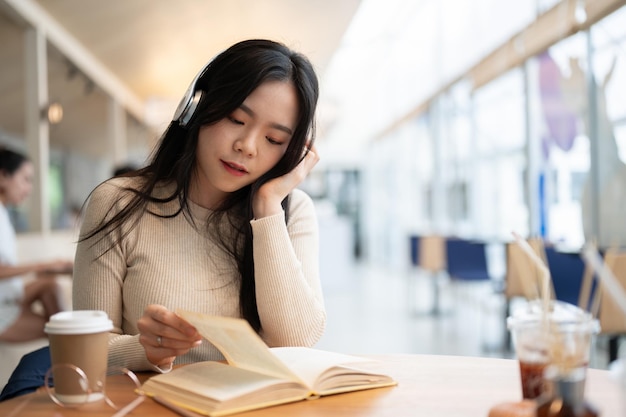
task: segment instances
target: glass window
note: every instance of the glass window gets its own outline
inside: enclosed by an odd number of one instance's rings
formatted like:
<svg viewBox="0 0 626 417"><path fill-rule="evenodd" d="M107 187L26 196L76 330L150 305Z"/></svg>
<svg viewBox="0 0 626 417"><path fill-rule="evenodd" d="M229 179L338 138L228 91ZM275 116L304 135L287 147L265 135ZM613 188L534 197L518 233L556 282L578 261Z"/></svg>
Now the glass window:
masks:
<svg viewBox="0 0 626 417"><path fill-rule="evenodd" d="M476 107L475 120L477 144L477 150L482 156L488 153L512 150L519 150L524 146L526 133L525 122L525 103L523 74L521 69L516 68L477 90L474 103Z"/></svg>
<svg viewBox="0 0 626 417"><path fill-rule="evenodd" d="M626 87L626 27L624 23L626 16L626 6L622 8L593 26L590 32L593 53L591 63L596 89L596 110L589 112L596 118L595 132L590 132L589 136L596 141L597 149L593 181L587 180L596 184L596 192L583 198L583 212L586 237L596 239L601 246L626 245L626 222L623 215L623 209L626 205L626 103L623 98ZM594 211L590 210L593 202L598 203L595 212L598 220L594 220Z"/></svg>
<svg viewBox="0 0 626 417"><path fill-rule="evenodd" d="M512 230L522 235L527 234L529 227L528 210L525 200L525 184L526 160L525 155L526 127L525 96L523 72L518 68L512 70L476 91L474 95L474 121L475 150L472 162L474 174L471 178L471 190L473 235L482 237L510 240Z"/></svg>
<svg viewBox="0 0 626 417"><path fill-rule="evenodd" d="M473 236L489 239L511 240L513 231L521 235L527 235L529 226L528 212L524 197L524 172L526 164L524 155L520 152L510 154L502 154L497 157L481 159L477 161L473 183L472 196L475 209L473 215L476 226Z"/></svg>
<svg viewBox="0 0 626 417"><path fill-rule="evenodd" d="M530 140L539 144L539 152L533 156L539 159L537 175L532 176L533 185L529 188L535 193L529 196L539 202L539 228L542 235L552 242L577 247L584 243L581 196L587 183L589 168L589 142L586 128L587 102L587 59L586 34L580 33L558 43L545 52L533 58L529 73L530 96L537 98L531 101L531 112L535 121Z"/></svg>

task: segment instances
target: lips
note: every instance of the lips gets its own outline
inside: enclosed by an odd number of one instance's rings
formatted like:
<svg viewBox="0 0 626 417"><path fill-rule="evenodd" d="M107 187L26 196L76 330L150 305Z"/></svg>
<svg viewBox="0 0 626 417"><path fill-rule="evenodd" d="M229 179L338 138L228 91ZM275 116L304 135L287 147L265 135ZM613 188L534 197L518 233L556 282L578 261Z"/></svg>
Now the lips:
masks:
<svg viewBox="0 0 626 417"><path fill-rule="evenodd" d="M226 171L236 176L242 176L247 174L248 172L244 166L238 164L233 162L229 162L222 160L221 161L221 162Z"/></svg>

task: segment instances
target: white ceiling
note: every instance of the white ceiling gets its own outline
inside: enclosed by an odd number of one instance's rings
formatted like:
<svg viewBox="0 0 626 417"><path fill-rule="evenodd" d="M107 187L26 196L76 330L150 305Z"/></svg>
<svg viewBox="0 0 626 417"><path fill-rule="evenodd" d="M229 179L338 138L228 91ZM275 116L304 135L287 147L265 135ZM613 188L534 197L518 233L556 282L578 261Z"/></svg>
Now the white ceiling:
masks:
<svg viewBox="0 0 626 417"><path fill-rule="evenodd" d="M168 113L178 101L196 72L214 55L238 40L257 37L279 40L309 56L321 77L360 3L359 0L85 0L0 0L0 135L20 139L24 134L24 28L30 25L15 12L17 2L27 5L60 25L100 65L144 105L163 103ZM105 152L108 135L105 130L107 110L107 91L98 87L99 80L90 80L85 71L71 63L65 51L58 51L52 43L48 48L48 70L50 98L61 101L65 108L64 122L51 128L51 143L60 146L89 146L91 152ZM129 129L133 129L132 120Z"/></svg>

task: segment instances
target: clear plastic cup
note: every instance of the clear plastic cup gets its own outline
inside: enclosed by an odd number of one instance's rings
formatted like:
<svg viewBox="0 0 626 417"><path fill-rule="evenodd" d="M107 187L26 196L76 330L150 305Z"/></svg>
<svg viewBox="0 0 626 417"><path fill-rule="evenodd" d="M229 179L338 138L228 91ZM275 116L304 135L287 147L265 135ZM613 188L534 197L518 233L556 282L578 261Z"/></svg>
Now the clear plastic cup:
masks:
<svg viewBox="0 0 626 417"><path fill-rule="evenodd" d="M536 398L545 393L548 387L544 378L544 372L548 364L563 376L583 370L585 373L589 363L592 337L599 332L599 323L588 313L574 305L558 301L551 301L548 306L548 314L543 313L544 307L540 301L532 301L516 311L507 319L507 327L511 332L516 355L519 362L523 399L530 399Z"/></svg>

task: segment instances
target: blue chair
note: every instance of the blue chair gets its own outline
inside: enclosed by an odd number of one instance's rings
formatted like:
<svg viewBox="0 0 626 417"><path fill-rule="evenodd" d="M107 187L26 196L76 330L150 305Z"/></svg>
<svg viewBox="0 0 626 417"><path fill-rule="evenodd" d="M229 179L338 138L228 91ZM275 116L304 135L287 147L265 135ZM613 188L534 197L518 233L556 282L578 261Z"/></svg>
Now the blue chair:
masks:
<svg viewBox="0 0 626 417"><path fill-rule="evenodd" d="M414 268L419 266L419 262L420 236L416 235L411 235L410 238L410 254L411 264Z"/></svg>
<svg viewBox="0 0 626 417"><path fill-rule="evenodd" d="M579 253L566 252L562 252L550 246L545 246L545 253L548 266L551 275L553 286L555 299L575 305L579 305L579 300L585 269L585 264Z"/></svg>
<svg viewBox="0 0 626 417"><path fill-rule="evenodd" d="M487 243L480 241L455 238L446 239L447 271L452 283L465 285L456 288L470 290L456 296L465 299L470 299L481 304L482 311L480 325L480 331L484 333L482 346L483 351L488 352L499 351L506 348L505 342L499 340L506 340L507 333L504 318L500 321L501 314L504 314L505 306L503 281L492 277L488 266ZM498 341L484 338L486 334L497 335ZM488 329L495 329L494 324L499 327L497 334Z"/></svg>
<svg viewBox="0 0 626 417"><path fill-rule="evenodd" d="M487 265L486 244L482 242L457 238L447 238L446 242L447 272L452 280L469 281L486 281L491 279Z"/></svg>

